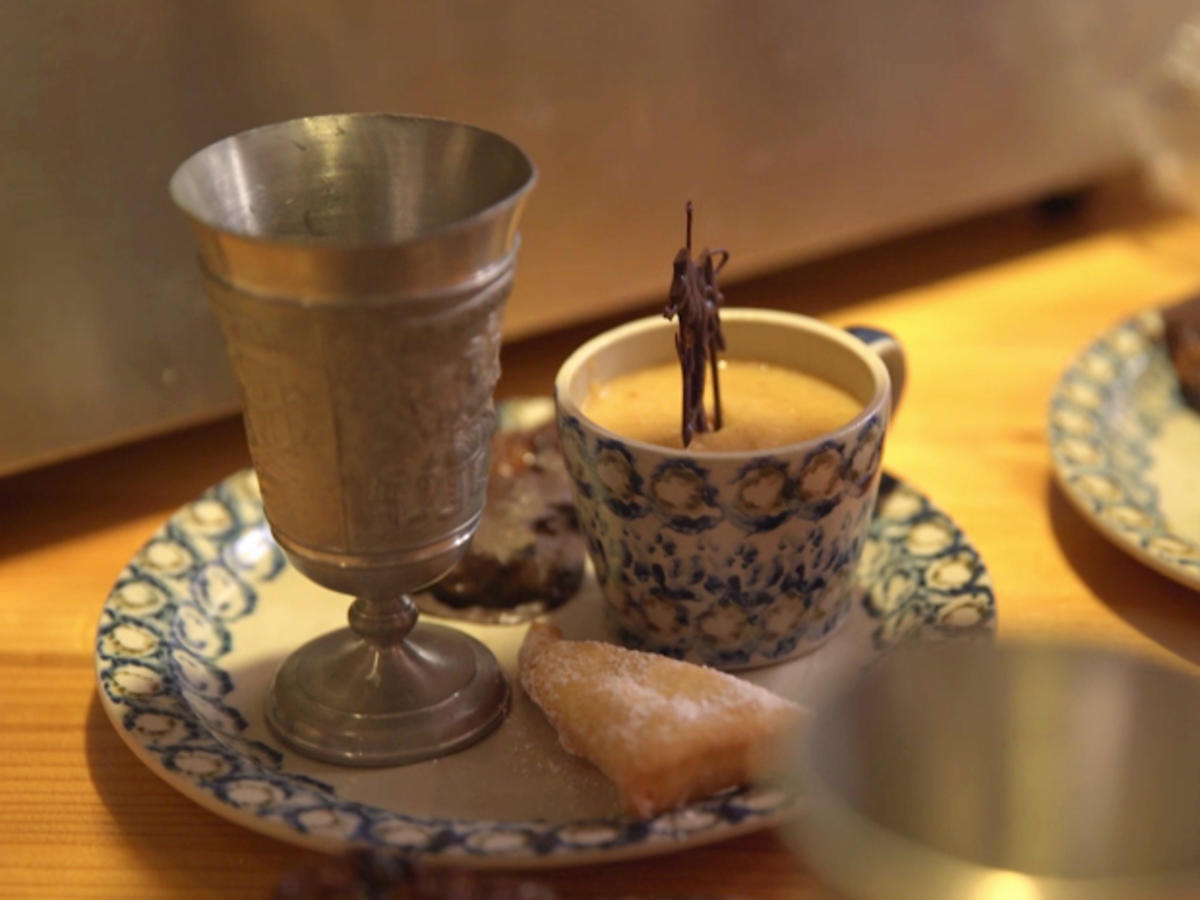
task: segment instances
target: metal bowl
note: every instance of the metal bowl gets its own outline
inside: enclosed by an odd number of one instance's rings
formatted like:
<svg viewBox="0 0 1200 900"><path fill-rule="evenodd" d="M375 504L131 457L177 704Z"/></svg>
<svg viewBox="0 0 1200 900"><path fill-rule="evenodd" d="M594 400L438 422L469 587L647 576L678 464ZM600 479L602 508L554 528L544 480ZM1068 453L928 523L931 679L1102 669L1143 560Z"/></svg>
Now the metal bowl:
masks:
<svg viewBox="0 0 1200 900"><path fill-rule="evenodd" d="M817 875L833 888L853 898L1028 898L1032 899L1200 897L1200 681L1190 675L1107 649L1042 644L970 645L910 646L886 656L816 714L801 743L797 778L806 803L789 833Z"/></svg>

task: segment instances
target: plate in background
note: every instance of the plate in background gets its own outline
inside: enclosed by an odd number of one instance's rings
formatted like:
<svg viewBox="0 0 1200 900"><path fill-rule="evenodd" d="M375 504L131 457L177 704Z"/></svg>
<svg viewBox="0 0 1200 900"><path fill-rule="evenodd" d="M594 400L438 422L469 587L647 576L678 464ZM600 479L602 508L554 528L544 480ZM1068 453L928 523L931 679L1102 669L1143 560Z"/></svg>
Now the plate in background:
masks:
<svg viewBox="0 0 1200 900"><path fill-rule="evenodd" d="M1163 341L1163 321L1158 311L1150 311L1125 321L1093 341L1065 371L1050 398L1048 433L1055 475L1066 496L1087 521L1120 548L1153 569L1189 587L1200 590L1200 415L1186 406Z"/></svg>
<svg viewBox="0 0 1200 900"><path fill-rule="evenodd" d="M471 748L439 760L386 769L348 769L305 759L280 746L265 727L260 705L270 679L283 657L306 640L344 624L349 598L326 591L294 572L269 534L253 472L232 475L174 514L125 567L104 606L97 635L95 660L102 704L121 737L151 771L198 804L242 826L289 842L336 852L355 844L389 846L419 853L425 861L492 868L573 865L655 855L725 839L770 826L786 815L794 799L771 786L733 790L643 822L621 815L615 790L592 766L564 752L540 712L517 687L510 716L496 733ZM744 676L808 706L899 639L988 636L996 613L990 577L980 556L950 518L918 491L886 474L857 579L861 598L838 635L810 654ZM578 594L552 616L570 637L606 638L601 598L590 576ZM488 643L512 678L517 649L528 625L452 623ZM532 424L511 405L501 421Z"/></svg>

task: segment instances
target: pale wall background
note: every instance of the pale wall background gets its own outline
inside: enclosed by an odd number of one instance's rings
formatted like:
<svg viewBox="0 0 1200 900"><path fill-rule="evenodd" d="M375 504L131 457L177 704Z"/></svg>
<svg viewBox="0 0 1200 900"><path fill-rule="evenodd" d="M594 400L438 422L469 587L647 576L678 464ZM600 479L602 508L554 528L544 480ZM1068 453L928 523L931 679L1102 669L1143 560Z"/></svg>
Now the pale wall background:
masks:
<svg viewBox="0 0 1200 900"><path fill-rule="evenodd" d="M597 2L390 2L375 0L43 0L0 3L0 320L0 473L231 411L236 399L215 326L204 305L187 233L164 191L174 165L207 142L256 124L320 112L382 110L443 115L498 130L525 146L542 176L529 208L516 290L508 308L507 334L517 337L618 309L666 288L671 257L682 237L682 202L695 199L698 241L732 248L732 278L1085 181L1123 161L1129 149L1110 102L1154 59L1191 6L1178 0L841 0L837 2L769 2L758 0L601 0Z"/></svg>

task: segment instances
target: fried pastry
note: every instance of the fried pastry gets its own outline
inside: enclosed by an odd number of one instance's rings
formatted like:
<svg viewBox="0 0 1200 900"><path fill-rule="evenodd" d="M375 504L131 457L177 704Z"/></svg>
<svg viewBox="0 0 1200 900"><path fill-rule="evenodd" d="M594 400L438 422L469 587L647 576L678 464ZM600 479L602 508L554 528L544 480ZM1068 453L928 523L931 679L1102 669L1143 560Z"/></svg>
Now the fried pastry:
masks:
<svg viewBox="0 0 1200 900"><path fill-rule="evenodd" d="M536 624L530 627L519 654L519 676L522 686L555 728L565 750L590 760L616 785L623 806L630 815L645 818L724 789L764 777L774 767L783 738L799 718L799 707L756 685L710 668L600 642L563 640L561 632L552 626Z"/></svg>

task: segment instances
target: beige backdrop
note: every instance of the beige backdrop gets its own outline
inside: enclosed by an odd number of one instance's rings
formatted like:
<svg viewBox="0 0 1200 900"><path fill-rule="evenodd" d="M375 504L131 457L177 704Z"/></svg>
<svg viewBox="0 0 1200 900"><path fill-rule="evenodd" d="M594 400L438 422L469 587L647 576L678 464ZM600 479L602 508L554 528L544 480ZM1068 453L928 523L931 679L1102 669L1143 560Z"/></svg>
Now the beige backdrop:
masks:
<svg viewBox="0 0 1200 900"><path fill-rule="evenodd" d="M1108 109L1108 96L1157 51L1191 5L1181 0L973 0L852 0L816 2L602 0L598 2L399 2L395 0L45 0L0 3L0 297L0 472L228 411L236 401L215 327L202 301L187 233L166 200L166 178L187 154L214 139L256 124L311 113L359 110L409 111L462 119L501 131L524 145L541 169L541 181L528 211L519 276L506 323L509 336L524 335L621 307L665 288L687 197L697 202L697 240L732 248L731 278L1078 181L1110 166L1126 152Z"/></svg>

